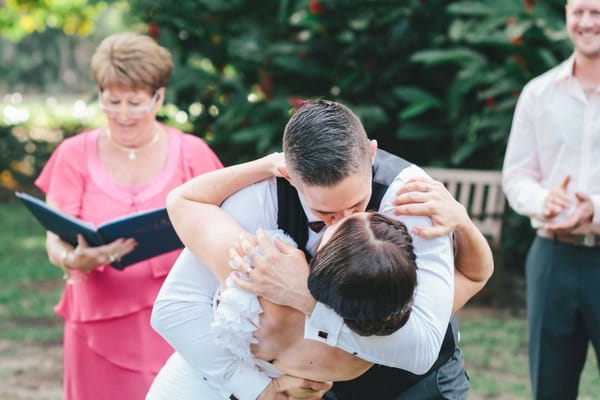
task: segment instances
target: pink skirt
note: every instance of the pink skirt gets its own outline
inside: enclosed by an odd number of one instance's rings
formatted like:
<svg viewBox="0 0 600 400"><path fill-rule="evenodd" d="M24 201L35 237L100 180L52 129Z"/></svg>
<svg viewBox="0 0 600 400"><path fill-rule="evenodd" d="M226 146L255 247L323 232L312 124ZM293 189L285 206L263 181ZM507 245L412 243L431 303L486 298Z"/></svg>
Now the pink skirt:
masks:
<svg viewBox="0 0 600 400"><path fill-rule="evenodd" d="M65 321L64 336L64 399L69 400L143 400L155 377L162 366L173 351L171 347L150 327L151 307L123 317L91 322L77 322Z"/></svg>

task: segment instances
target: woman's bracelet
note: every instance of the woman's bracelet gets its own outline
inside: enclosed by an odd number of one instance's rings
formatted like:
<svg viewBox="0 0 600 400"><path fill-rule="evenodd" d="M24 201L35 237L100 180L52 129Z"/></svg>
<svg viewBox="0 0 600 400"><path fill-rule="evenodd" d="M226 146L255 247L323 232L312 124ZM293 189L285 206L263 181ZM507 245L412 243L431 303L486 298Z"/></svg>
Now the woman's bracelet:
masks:
<svg viewBox="0 0 600 400"><path fill-rule="evenodd" d="M62 277L64 281L68 282L72 281L71 277L70 272L66 264L67 259L70 253L70 251L66 249L64 249L61 255L58 267L62 270L63 274L63 277Z"/></svg>
<svg viewBox="0 0 600 400"><path fill-rule="evenodd" d="M71 268L67 266L67 260L70 255L74 252L69 250L64 249L62 253L60 258L59 267L63 272L63 280L68 284L78 284L84 282L88 277L90 271L85 271L77 270L78 274L76 275L82 275L78 278L74 278L71 274Z"/></svg>

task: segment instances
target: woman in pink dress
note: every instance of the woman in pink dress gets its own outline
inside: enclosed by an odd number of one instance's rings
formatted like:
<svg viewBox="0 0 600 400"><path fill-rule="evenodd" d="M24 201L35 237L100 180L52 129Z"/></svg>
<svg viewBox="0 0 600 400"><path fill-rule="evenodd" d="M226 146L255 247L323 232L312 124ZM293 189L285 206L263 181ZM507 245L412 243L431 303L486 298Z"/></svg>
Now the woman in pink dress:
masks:
<svg viewBox="0 0 600 400"><path fill-rule="evenodd" d="M108 37L97 48L91 62L93 75L99 87L100 104L107 117L107 125L99 129L87 131L65 140L52 155L35 183L46 193L46 202L67 213L96 225L130 213L164 207L168 192L194 176L223 166L211 149L201 139L158 123L155 114L164 101L165 86L173 67L170 53L147 36L130 33L120 33ZM103 246L90 247L81 236L75 248L48 231L46 245L49 261L63 270L67 281L63 295L54 310L64 319L64 399L89 400L101 399L120 400L143 399L155 376L173 350L150 326L151 307L165 277L180 251L175 251L132 265L121 272L106 265L133 250L136 245L134 239L122 238Z"/></svg>

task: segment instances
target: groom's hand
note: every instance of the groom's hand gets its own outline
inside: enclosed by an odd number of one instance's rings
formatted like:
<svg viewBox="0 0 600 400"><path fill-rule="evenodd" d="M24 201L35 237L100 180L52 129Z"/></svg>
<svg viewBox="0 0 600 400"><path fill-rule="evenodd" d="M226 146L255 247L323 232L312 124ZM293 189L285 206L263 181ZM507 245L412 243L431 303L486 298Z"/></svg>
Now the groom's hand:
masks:
<svg viewBox="0 0 600 400"><path fill-rule="evenodd" d="M302 251L277 239L272 243L262 230L258 230L256 237L258 244L256 246L247 239L242 239L240 245L242 254L232 251L231 261L236 267L239 273L246 275L247 280L233 272L232 277L236 285L255 294L263 297L274 303L294 308L309 316L312 314L316 302L310 294L307 284L309 269L305 255ZM246 262L242 257L247 257L250 263Z"/></svg>

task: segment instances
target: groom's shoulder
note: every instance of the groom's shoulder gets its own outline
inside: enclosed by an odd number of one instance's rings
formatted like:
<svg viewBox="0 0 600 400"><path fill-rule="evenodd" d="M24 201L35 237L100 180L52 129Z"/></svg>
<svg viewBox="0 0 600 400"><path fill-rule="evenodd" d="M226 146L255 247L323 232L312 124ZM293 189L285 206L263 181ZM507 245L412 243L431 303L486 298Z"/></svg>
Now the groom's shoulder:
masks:
<svg viewBox="0 0 600 400"><path fill-rule="evenodd" d="M390 185L406 170L416 166L415 164L401 157L382 149L378 149L376 155L373 167L373 178L375 183L386 185Z"/></svg>

